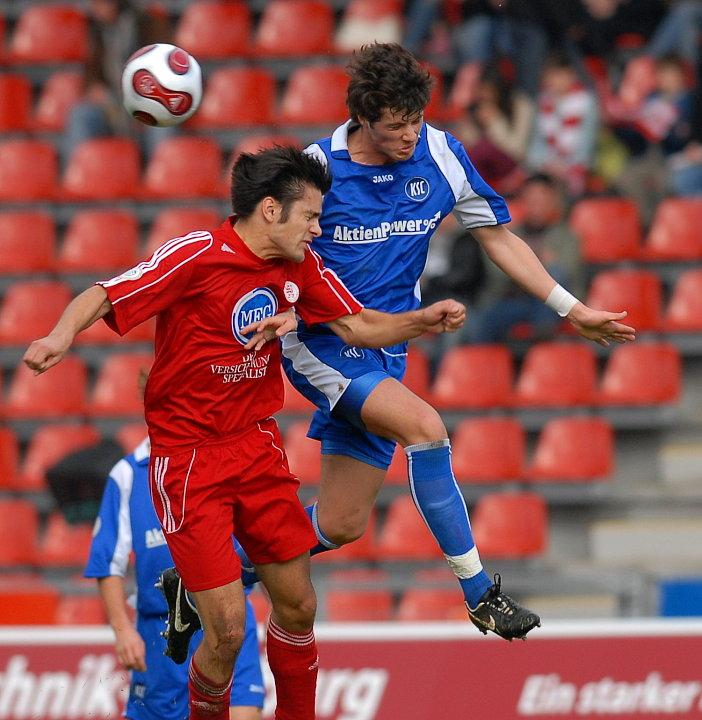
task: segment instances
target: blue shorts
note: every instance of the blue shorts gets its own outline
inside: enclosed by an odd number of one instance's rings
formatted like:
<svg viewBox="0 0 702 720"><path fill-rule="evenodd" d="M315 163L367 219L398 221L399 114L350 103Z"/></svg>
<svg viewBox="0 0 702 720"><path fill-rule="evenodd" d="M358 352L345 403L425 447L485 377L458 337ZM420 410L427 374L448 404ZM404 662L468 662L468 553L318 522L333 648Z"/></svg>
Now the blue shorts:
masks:
<svg viewBox="0 0 702 720"><path fill-rule="evenodd" d="M317 406L307 435L322 442L322 454L344 455L385 470L392 460L396 442L370 433L364 428L360 415L363 403L380 382L389 377L401 381L405 373L407 349L406 344L380 349L359 348L347 345L325 326L301 327L294 333L288 333L283 339L283 365L288 378L297 390Z"/></svg>
<svg viewBox="0 0 702 720"><path fill-rule="evenodd" d="M165 628L166 616L141 616L137 617L137 630L145 641L147 672L132 672L129 696L125 710L125 717L131 720L183 720L189 716L188 701L188 672L190 658L202 639L201 630L194 635L190 645L190 654L186 663L178 665L164 655L166 643L160 634ZM243 644L236 663L230 706L250 706L262 708L264 703L264 687L260 663L259 648L256 630L256 621L251 604L247 601L246 631Z"/></svg>

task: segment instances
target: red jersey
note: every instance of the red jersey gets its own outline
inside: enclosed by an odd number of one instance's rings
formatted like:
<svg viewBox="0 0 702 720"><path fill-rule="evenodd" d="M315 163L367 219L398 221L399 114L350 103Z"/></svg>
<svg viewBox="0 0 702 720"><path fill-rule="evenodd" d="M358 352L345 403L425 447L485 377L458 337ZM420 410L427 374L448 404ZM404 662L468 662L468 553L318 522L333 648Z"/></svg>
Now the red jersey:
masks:
<svg viewBox="0 0 702 720"><path fill-rule="evenodd" d="M196 231L162 244L150 259L112 279L99 283L106 291L113 308L104 319L120 336L150 317L157 315L155 358L145 391L145 412L154 454L166 454L191 448L238 433L279 410L284 402L279 342L268 342L260 351L244 350L246 340L240 328L293 307L306 323L320 323L358 312L363 308L332 270L324 267L320 257L308 247L302 264L284 260L263 260L252 253L227 221L214 231Z"/></svg>

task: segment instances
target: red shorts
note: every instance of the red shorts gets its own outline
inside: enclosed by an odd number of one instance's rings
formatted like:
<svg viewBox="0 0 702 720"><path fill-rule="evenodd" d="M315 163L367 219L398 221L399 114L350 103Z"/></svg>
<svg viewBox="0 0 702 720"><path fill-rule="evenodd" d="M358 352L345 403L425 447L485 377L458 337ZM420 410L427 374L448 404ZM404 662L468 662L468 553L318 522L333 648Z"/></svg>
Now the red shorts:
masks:
<svg viewBox="0 0 702 720"><path fill-rule="evenodd" d="M149 472L152 500L176 566L188 590L199 591L221 586L240 578L241 566L231 540L234 534L255 564L285 562L306 552L317 543L313 528L297 496L299 483L289 470L277 424L268 418L240 435L168 457L151 454Z"/></svg>

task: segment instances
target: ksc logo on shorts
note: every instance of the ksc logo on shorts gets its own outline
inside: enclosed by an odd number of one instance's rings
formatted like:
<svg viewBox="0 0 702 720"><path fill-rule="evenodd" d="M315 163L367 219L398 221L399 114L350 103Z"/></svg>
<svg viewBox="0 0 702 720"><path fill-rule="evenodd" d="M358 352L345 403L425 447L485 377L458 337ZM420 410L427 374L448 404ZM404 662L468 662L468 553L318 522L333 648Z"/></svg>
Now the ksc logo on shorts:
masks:
<svg viewBox="0 0 702 720"><path fill-rule="evenodd" d="M241 329L249 324L259 322L276 314L279 305L275 296L268 288L256 288L240 298L234 307L231 318L231 325L234 336L244 346L252 334L246 336L241 333Z"/></svg>
<svg viewBox="0 0 702 720"><path fill-rule="evenodd" d="M341 356L351 359L363 359L365 356L364 350L361 348L345 345L340 352Z"/></svg>
<svg viewBox="0 0 702 720"><path fill-rule="evenodd" d="M414 201L419 202L424 200L428 197L430 190L430 186L427 180L421 177L414 177L405 182L405 192L408 198Z"/></svg>

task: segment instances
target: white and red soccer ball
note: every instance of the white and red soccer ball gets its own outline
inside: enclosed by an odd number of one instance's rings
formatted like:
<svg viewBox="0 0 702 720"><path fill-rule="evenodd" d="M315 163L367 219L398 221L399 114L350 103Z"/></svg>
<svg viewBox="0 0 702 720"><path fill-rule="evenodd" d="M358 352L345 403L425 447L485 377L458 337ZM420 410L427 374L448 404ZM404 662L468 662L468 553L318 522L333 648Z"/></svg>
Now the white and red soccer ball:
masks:
<svg viewBox="0 0 702 720"><path fill-rule="evenodd" d="M180 124L193 115L199 106L202 96L202 76L200 66L194 58L181 48L166 43L158 43L141 48L130 57L125 66L122 75L122 90L124 107L134 118L148 125L171 126Z"/></svg>

